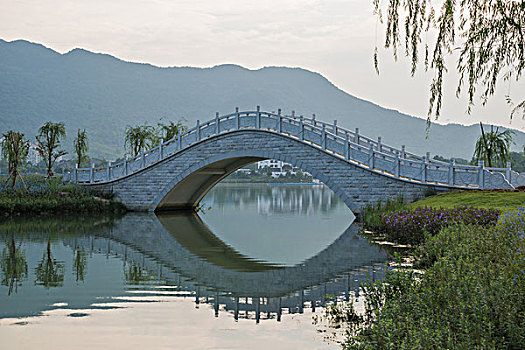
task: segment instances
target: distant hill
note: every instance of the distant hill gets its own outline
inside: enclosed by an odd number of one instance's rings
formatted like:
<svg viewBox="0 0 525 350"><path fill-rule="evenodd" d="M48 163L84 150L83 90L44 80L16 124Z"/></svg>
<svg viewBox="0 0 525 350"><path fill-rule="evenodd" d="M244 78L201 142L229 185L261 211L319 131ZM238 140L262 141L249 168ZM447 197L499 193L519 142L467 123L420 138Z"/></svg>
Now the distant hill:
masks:
<svg viewBox="0 0 525 350"><path fill-rule="evenodd" d="M273 67L251 70L235 65L223 65L210 68L174 67L162 68L146 64L125 62L109 55L93 53L82 49L76 49L62 55L39 44L22 41L7 42L0 39L0 133L12 128L23 132L34 140L38 127L48 120L65 121L69 136L67 142L70 149L77 128L86 128L90 139L90 155L113 159L123 154L123 134L126 126L147 122L154 124L162 117L169 119L186 118L192 127L196 120L210 120L218 110L221 114L232 112L237 105L242 109L252 109L259 104L263 110L275 111L281 107L286 114L294 110L299 114L310 115L315 112L319 119L331 121L337 118L339 125L353 129L358 126L362 134L372 137L383 136L383 142L394 146L407 145L407 150L420 154L428 151L448 157L452 156L470 159L479 130L477 125L467 127L455 124L445 125L433 125L428 140L425 134L425 120L387 109L345 93L319 74L299 68ZM525 143L525 134L517 132L516 142L521 146Z"/></svg>

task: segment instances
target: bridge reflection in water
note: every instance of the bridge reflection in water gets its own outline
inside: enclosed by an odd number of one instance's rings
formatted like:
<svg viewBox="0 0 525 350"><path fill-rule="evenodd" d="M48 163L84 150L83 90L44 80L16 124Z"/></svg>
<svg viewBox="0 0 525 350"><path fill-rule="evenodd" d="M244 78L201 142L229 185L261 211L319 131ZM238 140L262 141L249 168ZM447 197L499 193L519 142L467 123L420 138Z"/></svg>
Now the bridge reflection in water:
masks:
<svg viewBox="0 0 525 350"><path fill-rule="evenodd" d="M276 188L271 186L240 188L222 191L219 185L206 201L215 208L209 213L203 215L207 222L216 219L229 220L237 211L231 207L243 207L242 216L246 219L240 226L246 239L256 245L253 236L260 233L253 228L253 224L260 224L251 216L253 212L266 215L281 215L292 211L296 221L312 225L310 212L325 213L330 222L324 233L316 227L312 229L317 236L309 235L319 242L317 253L308 253L308 258L285 264L270 259L254 258L254 254L244 254L224 235L215 232L195 214L174 214L132 213L114 221L97 218L66 218L62 220L23 220L0 224L0 249L7 258L10 242L13 236L20 251L14 258L25 260L26 272L15 276L2 276L2 282L11 280L18 289L8 293L8 287L0 285L0 317L21 317L39 314L43 311L61 307L57 303L65 304L74 309L107 308L119 301L131 301L138 297L148 300L155 296L168 296L192 298L196 304L210 304L218 315L221 310L233 314L235 319L281 319L282 314L302 312L324 306L328 295L333 295L336 300L348 300L358 292L358 286L362 281L383 278L387 253L360 236L356 225L351 225L333 242L326 241L334 227L342 227L350 220L345 216L348 210L331 191L320 188ZM61 280L56 272L47 276L36 272L43 261L63 274ZM291 245L286 233L281 233L281 241L274 241L272 246ZM303 226L300 233L308 235ZM346 211L336 211L339 206ZM74 259L70 265L72 252Z"/></svg>
<svg viewBox="0 0 525 350"><path fill-rule="evenodd" d="M97 253L122 257L127 271L139 271L127 281L131 284L141 285L153 276L159 285L179 296L194 297L196 304L203 303L213 304L217 316L220 309L233 312L235 318L253 318L258 322L261 317L280 320L282 313L302 313L305 307L313 309L324 304L327 295L340 296L347 300L356 292L361 281L384 277L385 253L359 236L355 225L350 226L336 241L315 256L296 266L286 267L251 259L242 255L216 237L197 215L172 214L155 216L151 214L133 214L125 217L112 228L94 235L79 237L67 243Z"/></svg>

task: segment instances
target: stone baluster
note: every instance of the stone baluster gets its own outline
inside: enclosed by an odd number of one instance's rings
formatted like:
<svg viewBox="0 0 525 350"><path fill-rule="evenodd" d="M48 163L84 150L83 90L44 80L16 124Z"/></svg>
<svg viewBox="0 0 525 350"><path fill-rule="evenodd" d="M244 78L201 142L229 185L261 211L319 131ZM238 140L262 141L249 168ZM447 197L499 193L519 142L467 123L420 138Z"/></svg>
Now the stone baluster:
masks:
<svg viewBox="0 0 525 350"><path fill-rule="evenodd" d="M377 150L380 152L382 152L382 139L379 135L377 143Z"/></svg>
<svg viewBox="0 0 525 350"><path fill-rule="evenodd" d="M338 136L337 135L338 128L337 124L337 120L334 120L333 125L333 131L334 135Z"/></svg>
<svg viewBox="0 0 525 350"><path fill-rule="evenodd" d="M236 107L235 110L236 126L236 130L239 130L240 128L239 111L239 107Z"/></svg>
<svg viewBox="0 0 525 350"><path fill-rule="evenodd" d="M454 177L455 175L455 170L454 172L455 164L455 160L456 159L452 158L450 160L448 178L448 182L450 186L453 186L455 181Z"/></svg>
<svg viewBox="0 0 525 350"><path fill-rule="evenodd" d="M422 183L426 183L427 179L427 160L425 156L422 157L421 174L421 181Z"/></svg>
<svg viewBox="0 0 525 350"><path fill-rule="evenodd" d="M159 144L159 160L162 160L164 157L163 152L164 154L164 149L163 145L164 141L161 137Z"/></svg>
<svg viewBox="0 0 525 350"><path fill-rule="evenodd" d="M280 109L278 109L278 115L277 132L280 134L282 131L282 110Z"/></svg>
<svg viewBox="0 0 525 350"><path fill-rule="evenodd" d="M396 150L395 153L395 169L394 174L396 178L399 178L400 176L400 162L399 151Z"/></svg>
<svg viewBox="0 0 525 350"><path fill-rule="evenodd" d="M406 157L406 146L404 145L402 145L401 152L401 158L405 159Z"/></svg>
<svg viewBox="0 0 525 350"><path fill-rule="evenodd" d="M312 122L313 126L316 126L316 114L313 114L312 117Z"/></svg>
<svg viewBox="0 0 525 350"><path fill-rule="evenodd" d="M323 122L322 126L321 141L323 150L326 150L326 134L325 125Z"/></svg>
<svg viewBox="0 0 525 350"><path fill-rule="evenodd" d="M129 172L128 171L128 158L126 154L124 161L124 172L125 176L127 176Z"/></svg>
<svg viewBox="0 0 525 350"><path fill-rule="evenodd" d="M219 134L220 132L220 126L219 122L220 124L219 117L219 112L216 112L215 121L215 127L216 125L215 130L216 134Z"/></svg>
<svg viewBox="0 0 525 350"><path fill-rule="evenodd" d="M300 136L300 140L304 140L304 130L303 115L302 115L299 117L300 121L299 129Z"/></svg>
<svg viewBox="0 0 525 350"><path fill-rule="evenodd" d="M348 161L349 159L349 149L350 145L349 140L349 135L347 131L345 131L344 153L345 159L346 160Z"/></svg>
<svg viewBox="0 0 525 350"><path fill-rule="evenodd" d="M481 160L479 161L478 162L478 184L480 189L484 189L484 171L485 169L484 162L485 161Z"/></svg>
<svg viewBox="0 0 525 350"><path fill-rule="evenodd" d="M355 143L359 145L360 141L359 130L359 128L355 128Z"/></svg>
<svg viewBox="0 0 525 350"><path fill-rule="evenodd" d="M373 144L370 143L369 146L369 167L370 169L374 169L375 165L374 158L374 151Z"/></svg>
<svg viewBox="0 0 525 350"><path fill-rule="evenodd" d="M197 141L200 141L201 139L200 126L200 122L201 121L197 120L196 125L196 137Z"/></svg>
<svg viewBox="0 0 525 350"><path fill-rule="evenodd" d="M108 161L107 166L107 181L110 181L111 179L111 161Z"/></svg>
<svg viewBox="0 0 525 350"><path fill-rule="evenodd" d="M260 129L261 125L261 121L260 106L257 106L255 125L256 130L257 129Z"/></svg>

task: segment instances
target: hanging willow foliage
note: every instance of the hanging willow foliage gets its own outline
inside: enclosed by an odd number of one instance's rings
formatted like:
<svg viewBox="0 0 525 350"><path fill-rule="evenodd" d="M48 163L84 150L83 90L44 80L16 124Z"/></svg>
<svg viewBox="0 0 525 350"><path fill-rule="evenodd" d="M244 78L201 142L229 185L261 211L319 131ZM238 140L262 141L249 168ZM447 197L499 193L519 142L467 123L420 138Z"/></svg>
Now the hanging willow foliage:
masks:
<svg viewBox="0 0 525 350"><path fill-rule="evenodd" d="M373 0L374 12L382 24L386 18L385 47L393 49L393 57L397 59L398 50L404 38L404 51L411 61L411 74L414 75L420 63L420 49L424 46L424 68L435 72L430 88L430 96L427 122L429 126L431 116L439 117L442 106L443 75L448 72L447 57L454 50L459 50L459 57L456 63L459 79L456 91L458 97L466 87L469 101L467 112L471 112L478 86L482 89L480 96L483 106L494 92L499 79L519 81L525 65L525 1L477 0L446 0L435 2L428 0L390 0L384 9L379 0ZM525 118L525 100L515 104L507 95L507 102L513 106L510 118L519 113ZM374 53L374 64L378 74L377 46ZM385 9L387 16L382 16Z"/></svg>

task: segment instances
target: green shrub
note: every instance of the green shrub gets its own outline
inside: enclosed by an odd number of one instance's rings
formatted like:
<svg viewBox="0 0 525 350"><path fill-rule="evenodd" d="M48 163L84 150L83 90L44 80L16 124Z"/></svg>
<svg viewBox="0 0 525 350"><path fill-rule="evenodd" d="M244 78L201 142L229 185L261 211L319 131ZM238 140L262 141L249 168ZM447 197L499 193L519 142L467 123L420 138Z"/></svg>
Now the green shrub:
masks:
<svg viewBox="0 0 525 350"><path fill-rule="evenodd" d="M460 224L447 227L419 248L421 264L429 267L422 275L409 270L388 271L386 280L364 285L364 296L367 304L364 320L354 326L356 336L350 336L343 347L350 349L434 349L438 348L457 349L525 349L525 292L523 276L525 265L523 257L524 239L519 230L524 226L500 222L497 227L487 227ZM511 226L508 232L501 228ZM521 219L513 219L519 223Z"/></svg>

